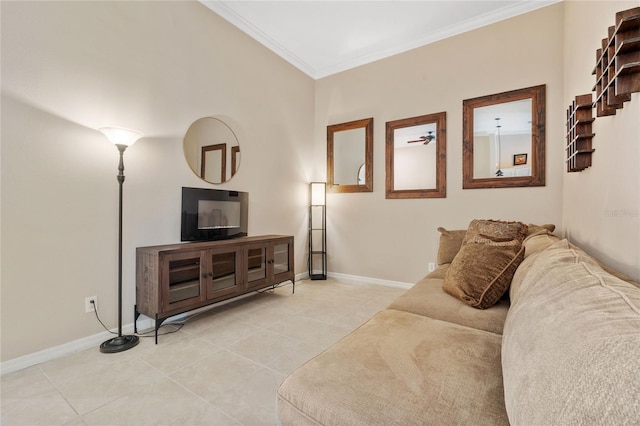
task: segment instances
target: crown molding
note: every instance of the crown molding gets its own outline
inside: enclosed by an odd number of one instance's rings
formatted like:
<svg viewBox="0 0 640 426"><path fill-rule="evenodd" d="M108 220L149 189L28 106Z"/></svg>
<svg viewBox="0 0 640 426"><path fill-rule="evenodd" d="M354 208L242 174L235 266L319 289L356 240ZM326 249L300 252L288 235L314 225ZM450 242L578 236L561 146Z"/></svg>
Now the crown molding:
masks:
<svg viewBox="0 0 640 426"><path fill-rule="evenodd" d="M564 0L525 0L517 2L491 12L457 23L437 32L429 34L421 38L416 38L399 43L391 48L380 50L355 57L349 60L336 63L330 66L318 69L301 59L294 53L273 39L267 34L256 27L228 6L225 1L215 0L199 0L202 4L256 40L313 79L319 79L386 58L451 37L542 8L555 4Z"/></svg>
<svg viewBox="0 0 640 426"><path fill-rule="evenodd" d="M466 20L421 38L412 39L385 50L381 50L355 58L351 60L338 63L333 66L315 70L313 78L317 79L325 77L399 54L461 34L517 16L564 1L565 0L525 0L486 14L480 15L472 19Z"/></svg>
<svg viewBox="0 0 640 426"><path fill-rule="evenodd" d="M217 0L199 0L202 4L247 34L254 39L309 76L315 79L315 71L313 67L300 59L286 48L274 40L267 34L256 27L240 15L226 5L225 2Z"/></svg>

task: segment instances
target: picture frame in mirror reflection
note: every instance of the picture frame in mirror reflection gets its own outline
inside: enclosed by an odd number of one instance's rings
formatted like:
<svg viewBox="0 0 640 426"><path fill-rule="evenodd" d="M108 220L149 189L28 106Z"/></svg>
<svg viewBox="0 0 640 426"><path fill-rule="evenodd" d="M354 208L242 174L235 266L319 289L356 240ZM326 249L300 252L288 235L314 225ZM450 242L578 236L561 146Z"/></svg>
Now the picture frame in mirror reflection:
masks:
<svg viewBox="0 0 640 426"><path fill-rule="evenodd" d="M527 163L527 156L529 156L525 153L521 153L523 154L514 154L513 157L513 165L515 166L526 165Z"/></svg>
<svg viewBox="0 0 640 426"><path fill-rule="evenodd" d="M431 114L391 121L386 123L385 162L386 168L385 193L386 199L426 198L446 198L446 111Z"/></svg>
<svg viewBox="0 0 640 426"><path fill-rule="evenodd" d="M327 126L327 191L344 193L353 192L373 192L373 117Z"/></svg>

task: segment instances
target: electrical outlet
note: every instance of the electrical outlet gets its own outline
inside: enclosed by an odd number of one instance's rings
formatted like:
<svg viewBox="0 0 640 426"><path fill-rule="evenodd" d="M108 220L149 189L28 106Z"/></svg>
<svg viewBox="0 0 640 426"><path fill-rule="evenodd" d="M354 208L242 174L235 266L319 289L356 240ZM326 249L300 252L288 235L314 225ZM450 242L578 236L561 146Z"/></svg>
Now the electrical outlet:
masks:
<svg viewBox="0 0 640 426"><path fill-rule="evenodd" d="M435 270L435 263L433 262L429 262L428 265L428 271L431 272Z"/></svg>
<svg viewBox="0 0 640 426"><path fill-rule="evenodd" d="M85 300L85 313L90 313L95 311L98 307L98 301L97 296L92 296L90 297L86 297ZM92 305L91 301L95 302Z"/></svg>

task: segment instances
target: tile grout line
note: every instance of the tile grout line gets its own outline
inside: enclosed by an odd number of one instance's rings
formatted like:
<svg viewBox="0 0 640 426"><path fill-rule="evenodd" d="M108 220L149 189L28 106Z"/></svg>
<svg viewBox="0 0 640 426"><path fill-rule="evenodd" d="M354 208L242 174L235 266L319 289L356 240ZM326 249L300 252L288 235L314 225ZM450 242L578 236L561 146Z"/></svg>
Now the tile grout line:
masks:
<svg viewBox="0 0 640 426"><path fill-rule="evenodd" d="M227 354L222 359L235 356L239 367L243 365L247 374L236 373L260 388L261 404L265 404L270 397L277 398L277 392L268 390L275 386L276 390L291 372L333 345L333 338L344 331L336 342L363 325L373 315L366 312L374 310L378 312L384 308L376 309L378 303L384 304L387 298L390 302L395 297L391 292L378 295L361 285L337 282L337 286L323 288L301 285L299 297L277 291L269 291L253 300L239 301L235 304L197 313L183 320L185 328L159 335L177 334L164 343L179 343L165 356L154 350L153 343L145 342L143 351L133 351L131 359L141 363L152 375L185 391L185 402L194 396L194 404L202 404L203 414L213 409L209 414L215 417L221 416L237 424L244 424L232 412L247 420L251 415L243 411L237 411L223 402L220 409L206 398L208 390L201 396L187 386L193 382L195 390L219 386L212 396L227 388L241 393L255 388L243 384L198 382L197 376L182 384L171 377L188 368L193 368L209 357L223 352ZM66 414L84 423L83 417L125 398L136 398L139 392L132 390L94 408L83 415L72 405L63 390L45 370L46 364L37 364L38 370L72 411ZM207 345L207 349L199 347L197 354L202 355L173 371L174 366L181 363L171 361L185 351L178 346L187 339L189 345ZM70 363L66 375L58 377L71 394L76 391L70 387L78 373ZM219 334L215 329L210 335L213 340L207 340L206 333L219 325L220 319L225 324L239 324L238 328ZM171 420L173 425L180 425L188 415L180 411L179 418ZM255 420L265 420L271 425L272 420L263 417L269 412L256 411L253 415L261 413ZM323 309L330 309L333 322L328 322L328 318L320 316ZM102 361L91 358L88 362L102 364ZM227 342L222 345L216 344L216 336L222 342ZM302 327L296 327L296 323L303 320ZM89 378L83 378L82 383L91 382ZM290 327L278 328L288 323ZM362 309L353 308L366 304ZM230 367L222 366L223 372ZM291 347L300 349L292 352ZM245 352L246 356L236 350Z"/></svg>
<svg viewBox="0 0 640 426"><path fill-rule="evenodd" d="M178 386L197 399L203 402L208 406L223 414L227 417L240 425L244 424L229 414L215 406L205 399L187 387L172 378L171 375L189 367L215 354L224 350L224 349L217 347L217 351L180 368L169 373L166 373L148 362L142 355L136 355L139 359L151 368L159 373L163 377L172 383ZM203 340L198 338L198 340L202 340L207 344L211 344ZM176 421L180 421L179 417Z"/></svg>
<svg viewBox="0 0 640 426"><path fill-rule="evenodd" d="M60 388L44 370L42 367L42 364L37 365L38 370L42 373L47 380L56 391L62 397L65 402L76 414L77 418L83 421L82 416L78 411L68 399L64 392Z"/></svg>

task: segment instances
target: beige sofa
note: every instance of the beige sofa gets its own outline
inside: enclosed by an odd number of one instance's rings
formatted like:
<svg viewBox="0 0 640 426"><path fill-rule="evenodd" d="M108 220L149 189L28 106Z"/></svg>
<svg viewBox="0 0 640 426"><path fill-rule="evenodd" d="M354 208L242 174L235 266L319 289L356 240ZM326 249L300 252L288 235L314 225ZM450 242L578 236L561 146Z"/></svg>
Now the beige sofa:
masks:
<svg viewBox="0 0 640 426"><path fill-rule="evenodd" d="M470 307L443 291L442 282L450 263L444 262L434 271L359 328L302 366L285 380L278 391L278 413L282 425L481 425L640 424L640 290L635 283L617 277L579 249L545 231L537 229L524 240L525 257L514 274L509 291L511 302L504 299L485 311ZM441 237L440 258L443 250Z"/></svg>

